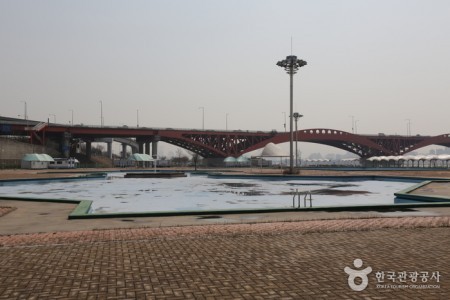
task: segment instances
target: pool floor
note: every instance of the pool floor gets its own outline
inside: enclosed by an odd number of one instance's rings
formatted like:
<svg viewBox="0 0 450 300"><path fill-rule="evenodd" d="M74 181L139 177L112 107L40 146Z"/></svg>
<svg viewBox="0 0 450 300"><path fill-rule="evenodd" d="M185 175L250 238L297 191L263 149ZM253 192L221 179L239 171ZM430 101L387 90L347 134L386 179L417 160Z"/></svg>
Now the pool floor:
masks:
<svg viewBox="0 0 450 300"><path fill-rule="evenodd" d="M305 180L301 179L275 180L252 178L244 179L222 178L212 178L205 175L189 175L185 177L168 179L162 178L124 178L124 173L111 173L104 179L81 180L60 182L54 181L36 184L32 183L0 186L0 196L41 198L54 199L88 200L92 201L90 213L145 212L174 211L198 211L221 210L287 208L293 208L293 194L301 194L300 201L301 208L305 206L304 193L312 193L312 201L306 201L306 207L331 206L386 205L395 204L395 198L394 193L412 186L414 182L375 180ZM296 198L294 207L298 207L298 198Z"/></svg>

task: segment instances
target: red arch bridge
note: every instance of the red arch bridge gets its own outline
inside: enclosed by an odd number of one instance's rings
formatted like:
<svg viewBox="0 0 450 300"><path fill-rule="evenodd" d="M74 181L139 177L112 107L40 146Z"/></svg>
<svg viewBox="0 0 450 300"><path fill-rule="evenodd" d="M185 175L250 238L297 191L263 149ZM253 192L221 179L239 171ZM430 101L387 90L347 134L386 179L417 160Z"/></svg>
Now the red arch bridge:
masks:
<svg viewBox="0 0 450 300"><path fill-rule="evenodd" d="M152 144L152 154L156 156L157 142L161 141L178 146L198 154L205 158L224 158L229 156L238 157L249 152L263 147L270 142L277 144L289 141L290 134L286 132L268 131L255 131L235 130L231 131L136 127L108 127L59 124L0 117L0 135L19 136L29 136L33 144L44 144L51 140L59 142L62 151L65 155L69 155L69 149L80 142L85 142L89 151L90 143L99 141L108 143L109 152L111 143L115 140L125 145L135 146L137 152L150 154L150 144ZM401 155L426 146L435 145L450 147L450 134L443 134L435 136L426 136L418 135L412 136L390 135L381 134L373 135L354 134L340 130L317 128L315 129L304 129L293 133L299 142L308 142L327 145L351 152L361 157Z"/></svg>

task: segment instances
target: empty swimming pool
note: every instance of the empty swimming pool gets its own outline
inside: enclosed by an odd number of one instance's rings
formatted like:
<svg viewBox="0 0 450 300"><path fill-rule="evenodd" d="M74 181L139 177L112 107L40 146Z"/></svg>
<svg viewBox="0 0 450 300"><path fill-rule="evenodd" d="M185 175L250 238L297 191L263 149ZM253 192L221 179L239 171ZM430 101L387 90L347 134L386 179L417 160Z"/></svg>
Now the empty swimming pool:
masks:
<svg viewBox="0 0 450 300"><path fill-rule="evenodd" d="M21 183L0 186L0 196L57 199L88 200L92 201L90 213L143 212L178 211L197 211L284 208L289 208L293 206L293 193L312 193L312 207L325 206L392 205L396 203L394 193L412 186L416 182L411 182L387 180L357 180L353 179L329 180L271 177L267 178L250 177L246 178L221 177L216 178L205 175L194 175L190 174L186 177L168 179L162 178L124 178L124 173L110 173L105 178L99 179L37 182Z"/></svg>

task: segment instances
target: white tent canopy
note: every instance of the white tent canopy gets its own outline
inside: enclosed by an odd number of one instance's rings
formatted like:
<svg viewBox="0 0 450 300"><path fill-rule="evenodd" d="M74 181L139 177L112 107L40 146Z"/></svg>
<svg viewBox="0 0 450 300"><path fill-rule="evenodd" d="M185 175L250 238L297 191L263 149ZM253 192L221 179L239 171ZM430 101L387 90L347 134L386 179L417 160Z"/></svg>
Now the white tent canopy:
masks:
<svg viewBox="0 0 450 300"><path fill-rule="evenodd" d="M236 161L239 163L245 163L250 162L250 158L247 157L242 155L243 156L238 157Z"/></svg>
<svg viewBox="0 0 450 300"><path fill-rule="evenodd" d="M237 161L237 159L233 157L230 156L224 159L225 164L226 163L236 163Z"/></svg>
<svg viewBox="0 0 450 300"><path fill-rule="evenodd" d="M156 160L149 155L148 154L134 153L127 159L130 160L140 162L150 162Z"/></svg>
<svg viewBox="0 0 450 300"><path fill-rule="evenodd" d="M406 160L404 161L412 160L416 161L425 160L450 160L450 155L407 155L403 156L374 156L367 159L369 161L393 161Z"/></svg>
<svg viewBox="0 0 450 300"><path fill-rule="evenodd" d="M47 169L49 165L49 163L54 162L54 159L50 156L46 154L42 154L33 153L29 154L25 154L22 159L21 162L21 168L24 169Z"/></svg>
<svg viewBox="0 0 450 300"><path fill-rule="evenodd" d="M53 162L54 160L52 157L47 154L41 154L33 153L31 154L25 154L22 159L22 161L32 161L49 162Z"/></svg>
<svg viewBox="0 0 450 300"><path fill-rule="evenodd" d="M429 166L433 166L431 165L438 166L438 165L445 166L446 163L449 167L450 155L405 155L403 156L376 156L368 158L367 161L382 163L380 164L387 163L389 166L393 161L395 166L397 163L400 167L400 163L409 166L411 163L413 167L416 161L418 167L422 162L422 166L428 165Z"/></svg>

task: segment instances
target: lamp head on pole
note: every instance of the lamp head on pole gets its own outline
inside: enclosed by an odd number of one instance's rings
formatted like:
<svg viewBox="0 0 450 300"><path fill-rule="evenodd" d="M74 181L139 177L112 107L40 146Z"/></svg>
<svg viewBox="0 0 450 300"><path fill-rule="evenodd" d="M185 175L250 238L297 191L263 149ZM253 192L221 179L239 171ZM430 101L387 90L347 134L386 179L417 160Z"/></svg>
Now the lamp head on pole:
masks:
<svg viewBox="0 0 450 300"><path fill-rule="evenodd" d="M282 67L285 69L288 74L296 74L299 68L304 66L307 65L307 62L303 60L299 59L297 59L297 56L291 55L292 56L287 56L285 60L279 61L277 62L277 66Z"/></svg>
<svg viewBox="0 0 450 300"><path fill-rule="evenodd" d="M302 117L304 116L302 115L297 112L296 112L292 114L294 115L293 116L295 120L297 120Z"/></svg>

